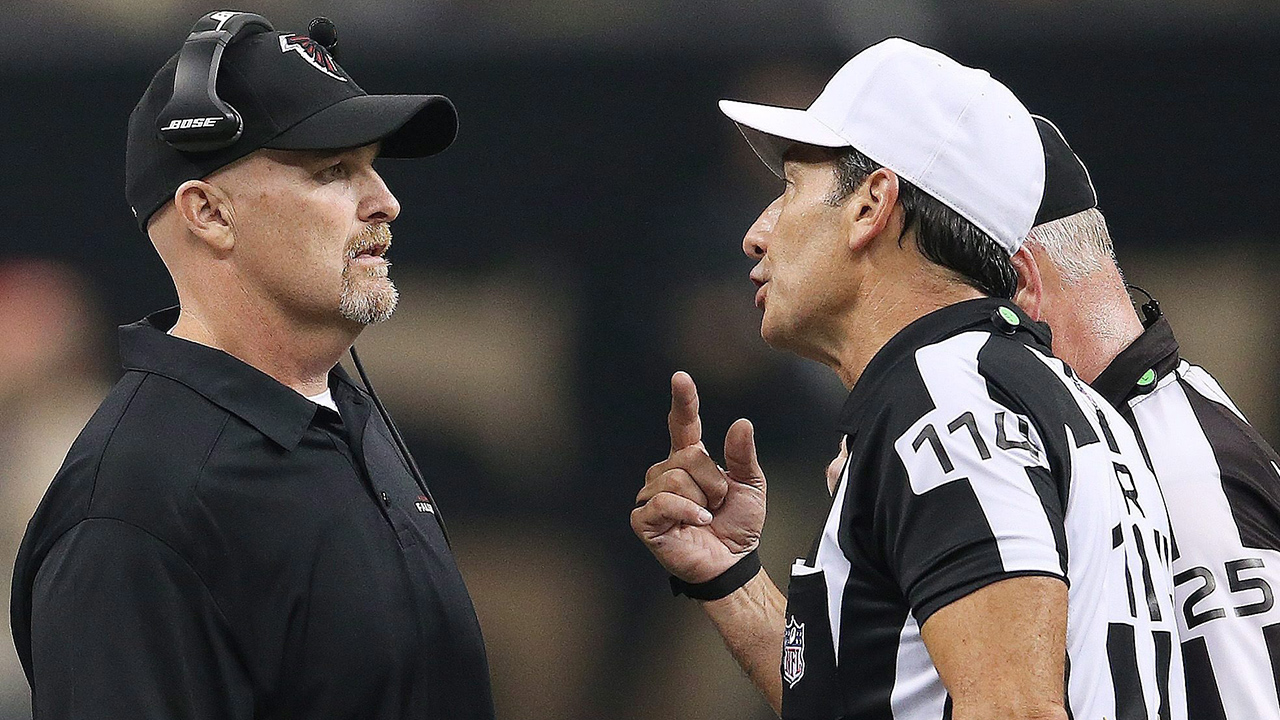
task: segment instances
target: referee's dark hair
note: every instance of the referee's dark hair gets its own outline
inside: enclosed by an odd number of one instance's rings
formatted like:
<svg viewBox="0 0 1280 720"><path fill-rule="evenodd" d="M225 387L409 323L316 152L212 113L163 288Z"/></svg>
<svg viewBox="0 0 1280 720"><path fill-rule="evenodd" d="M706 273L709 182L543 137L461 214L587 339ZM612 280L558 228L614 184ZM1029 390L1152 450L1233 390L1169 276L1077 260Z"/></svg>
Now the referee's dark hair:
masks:
<svg viewBox="0 0 1280 720"><path fill-rule="evenodd" d="M1017 290L1017 274L1010 261L1010 255L988 235L958 213L900 176L898 202L904 211L904 232L914 229L918 250L930 261L958 273L965 283L993 297L1011 299ZM835 154L837 191L827 202L837 206L859 188L869 175L883 166L853 148L842 148Z"/></svg>

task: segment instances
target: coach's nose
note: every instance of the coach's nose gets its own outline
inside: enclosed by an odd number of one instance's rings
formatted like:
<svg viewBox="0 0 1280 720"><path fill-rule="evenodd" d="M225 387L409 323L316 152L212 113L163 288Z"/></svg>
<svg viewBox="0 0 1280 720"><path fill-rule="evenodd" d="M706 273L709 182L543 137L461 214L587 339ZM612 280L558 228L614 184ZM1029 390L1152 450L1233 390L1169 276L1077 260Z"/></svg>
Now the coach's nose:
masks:
<svg viewBox="0 0 1280 720"><path fill-rule="evenodd" d="M391 192L379 174L370 168L362 198L358 208L360 219L366 223L387 222L393 221L399 214L401 207L397 199Z"/></svg>
<svg viewBox="0 0 1280 720"><path fill-rule="evenodd" d="M753 260L759 260L766 254L769 242L775 228L781 210L780 198L769 205L760 215L748 230L744 237L742 247L745 254Z"/></svg>

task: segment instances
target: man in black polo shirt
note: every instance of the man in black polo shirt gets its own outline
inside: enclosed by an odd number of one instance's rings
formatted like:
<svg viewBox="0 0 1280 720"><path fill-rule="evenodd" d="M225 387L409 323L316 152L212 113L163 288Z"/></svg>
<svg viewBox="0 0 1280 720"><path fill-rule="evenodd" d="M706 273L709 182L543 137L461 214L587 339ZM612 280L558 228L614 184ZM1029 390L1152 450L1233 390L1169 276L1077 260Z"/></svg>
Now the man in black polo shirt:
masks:
<svg viewBox="0 0 1280 720"><path fill-rule="evenodd" d="M229 12L206 15L187 44L155 77L129 120L126 197L173 276L181 304L120 330L124 375L78 438L28 529L15 570L12 623L18 651L32 686L35 715L44 718L386 718L492 719L487 660L474 610L448 546L438 510L372 399L336 365L364 327L389 317L397 299L383 256L399 206L371 164L376 156L421 157L443 150L455 136L456 118L450 101L438 96L368 96L337 64L321 39L274 31L259 17ZM221 147L193 149L189 137L164 133L185 120L164 117L172 99L209 74L208 40L225 45L215 88L241 125Z"/></svg>

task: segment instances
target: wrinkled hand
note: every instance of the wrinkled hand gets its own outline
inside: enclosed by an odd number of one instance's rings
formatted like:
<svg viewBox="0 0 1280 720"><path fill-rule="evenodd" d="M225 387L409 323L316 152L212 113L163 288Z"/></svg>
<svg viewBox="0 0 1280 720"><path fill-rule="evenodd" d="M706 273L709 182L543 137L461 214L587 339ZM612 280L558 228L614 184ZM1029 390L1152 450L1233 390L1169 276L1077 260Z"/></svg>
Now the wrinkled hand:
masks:
<svg viewBox="0 0 1280 720"><path fill-rule="evenodd" d="M667 459L650 467L630 518L633 529L667 571L688 583L706 582L718 576L758 546L765 518L766 480L757 460L753 425L746 419L738 419L725 434L724 468L720 468L707 452L702 442L696 385L688 374L679 371L671 378L672 402L668 423L672 447Z"/></svg>

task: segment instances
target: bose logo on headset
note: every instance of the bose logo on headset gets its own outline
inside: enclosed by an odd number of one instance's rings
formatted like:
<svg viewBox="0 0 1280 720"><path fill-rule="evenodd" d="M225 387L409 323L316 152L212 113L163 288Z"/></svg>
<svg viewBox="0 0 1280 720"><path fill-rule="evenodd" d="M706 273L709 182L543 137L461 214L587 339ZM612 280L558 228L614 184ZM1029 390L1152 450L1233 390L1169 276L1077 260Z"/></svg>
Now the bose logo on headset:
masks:
<svg viewBox="0 0 1280 720"><path fill-rule="evenodd" d="M163 140L176 149L185 152L208 152L228 147L240 138L244 124L233 107L219 98L216 91L218 70L226 46L246 36L273 31L271 24L264 18L256 14L227 11L206 14L193 27L179 54L175 74L173 95L158 116L156 125Z"/></svg>
<svg viewBox="0 0 1280 720"><path fill-rule="evenodd" d="M218 117L204 117L200 118L195 118L175 119L162 129L166 131L169 130L207 127L211 127L224 118Z"/></svg>

